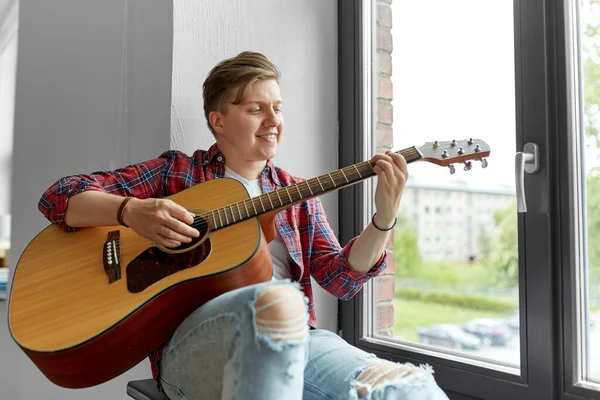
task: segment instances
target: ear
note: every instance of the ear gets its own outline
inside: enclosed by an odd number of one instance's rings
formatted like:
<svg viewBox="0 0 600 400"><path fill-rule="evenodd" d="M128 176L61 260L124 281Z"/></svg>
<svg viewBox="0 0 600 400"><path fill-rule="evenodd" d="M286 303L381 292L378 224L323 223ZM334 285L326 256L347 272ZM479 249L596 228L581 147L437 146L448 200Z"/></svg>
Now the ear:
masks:
<svg viewBox="0 0 600 400"><path fill-rule="evenodd" d="M223 135L224 132L223 121L224 116L218 111L211 111L209 114L209 120L210 124L214 130L217 134Z"/></svg>

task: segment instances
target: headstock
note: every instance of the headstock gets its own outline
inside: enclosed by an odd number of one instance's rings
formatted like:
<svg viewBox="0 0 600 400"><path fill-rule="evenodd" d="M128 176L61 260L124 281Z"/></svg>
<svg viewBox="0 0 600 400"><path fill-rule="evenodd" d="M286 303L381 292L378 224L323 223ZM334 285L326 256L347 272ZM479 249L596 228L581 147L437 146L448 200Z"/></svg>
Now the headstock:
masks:
<svg viewBox="0 0 600 400"><path fill-rule="evenodd" d="M482 168L487 167L487 160L483 157L488 157L490 153L490 149L486 142L479 139L457 140L437 142L439 141L425 143L423 146L417 147L422 156L421 160L430 162L442 166L448 166L452 175L455 171L454 163L465 163L464 170L467 171L472 168L472 164L470 160L474 160L481 161Z"/></svg>

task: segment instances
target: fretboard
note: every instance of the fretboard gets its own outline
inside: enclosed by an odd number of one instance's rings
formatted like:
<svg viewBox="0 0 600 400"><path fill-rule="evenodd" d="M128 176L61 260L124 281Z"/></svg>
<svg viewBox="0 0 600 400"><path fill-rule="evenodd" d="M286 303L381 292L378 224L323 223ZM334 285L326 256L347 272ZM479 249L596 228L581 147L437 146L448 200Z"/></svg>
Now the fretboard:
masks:
<svg viewBox="0 0 600 400"><path fill-rule="evenodd" d="M302 201L358 183L375 175L373 165L368 160L289 186L284 187L237 203L233 203L224 207L205 212L205 217L209 224L210 230L214 231L277 209L281 209ZM403 155L409 163L423 158L414 146L397 152Z"/></svg>

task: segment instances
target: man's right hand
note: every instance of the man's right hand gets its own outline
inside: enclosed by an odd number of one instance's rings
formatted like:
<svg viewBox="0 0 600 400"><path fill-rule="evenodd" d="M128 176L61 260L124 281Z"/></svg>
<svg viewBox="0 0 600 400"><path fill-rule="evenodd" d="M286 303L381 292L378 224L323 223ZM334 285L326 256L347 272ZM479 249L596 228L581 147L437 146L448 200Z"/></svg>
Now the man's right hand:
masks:
<svg viewBox="0 0 600 400"><path fill-rule="evenodd" d="M199 231L191 227L194 221L194 215L181 206L169 199L158 199L154 198L142 199L134 198L127 204L123 213L123 222L133 229L136 233L161 245L168 248L174 248L179 246L183 243L188 243L199 236Z"/></svg>

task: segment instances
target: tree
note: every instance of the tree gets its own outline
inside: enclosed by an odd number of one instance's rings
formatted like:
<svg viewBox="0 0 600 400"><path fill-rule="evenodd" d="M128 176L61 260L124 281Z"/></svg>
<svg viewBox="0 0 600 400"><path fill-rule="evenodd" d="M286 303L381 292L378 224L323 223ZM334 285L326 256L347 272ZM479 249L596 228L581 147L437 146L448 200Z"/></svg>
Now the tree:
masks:
<svg viewBox="0 0 600 400"><path fill-rule="evenodd" d="M582 14L586 20L585 28L582 31L581 44L582 54L583 86L583 92L584 102L583 106L584 128L586 136L593 140L593 144L598 148L600 144L600 120L599 116L600 106L600 22L600 4L600 0L589 0L582 4Z"/></svg>
<svg viewBox="0 0 600 400"><path fill-rule="evenodd" d="M600 170L594 169L587 173L586 182L586 195L587 207L586 212L588 255L588 260L590 268L600 268L600 183Z"/></svg>
<svg viewBox="0 0 600 400"><path fill-rule="evenodd" d="M403 276L410 275L411 272L420 267L421 263L421 258L418 246L418 234L417 232L406 216L398 215L398 219L394 234L394 249L395 273L399 276Z"/></svg>
<svg viewBox="0 0 600 400"><path fill-rule="evenodd" d="M494 273L496 281L499 286L511 287L518 285L518 237L517 212L516 201L513 201L504 208L499 210L494 213L494 219L497 230L496 250L489 265Z"/></svg>
<svg viewBox="0 0 600 400"><path fill-rule="evenodd" d="M479 251L482 260L488 260L492 254L494 249L492 236L490 235L483 224L480 227L478 238L477 237Z"/></svg>

